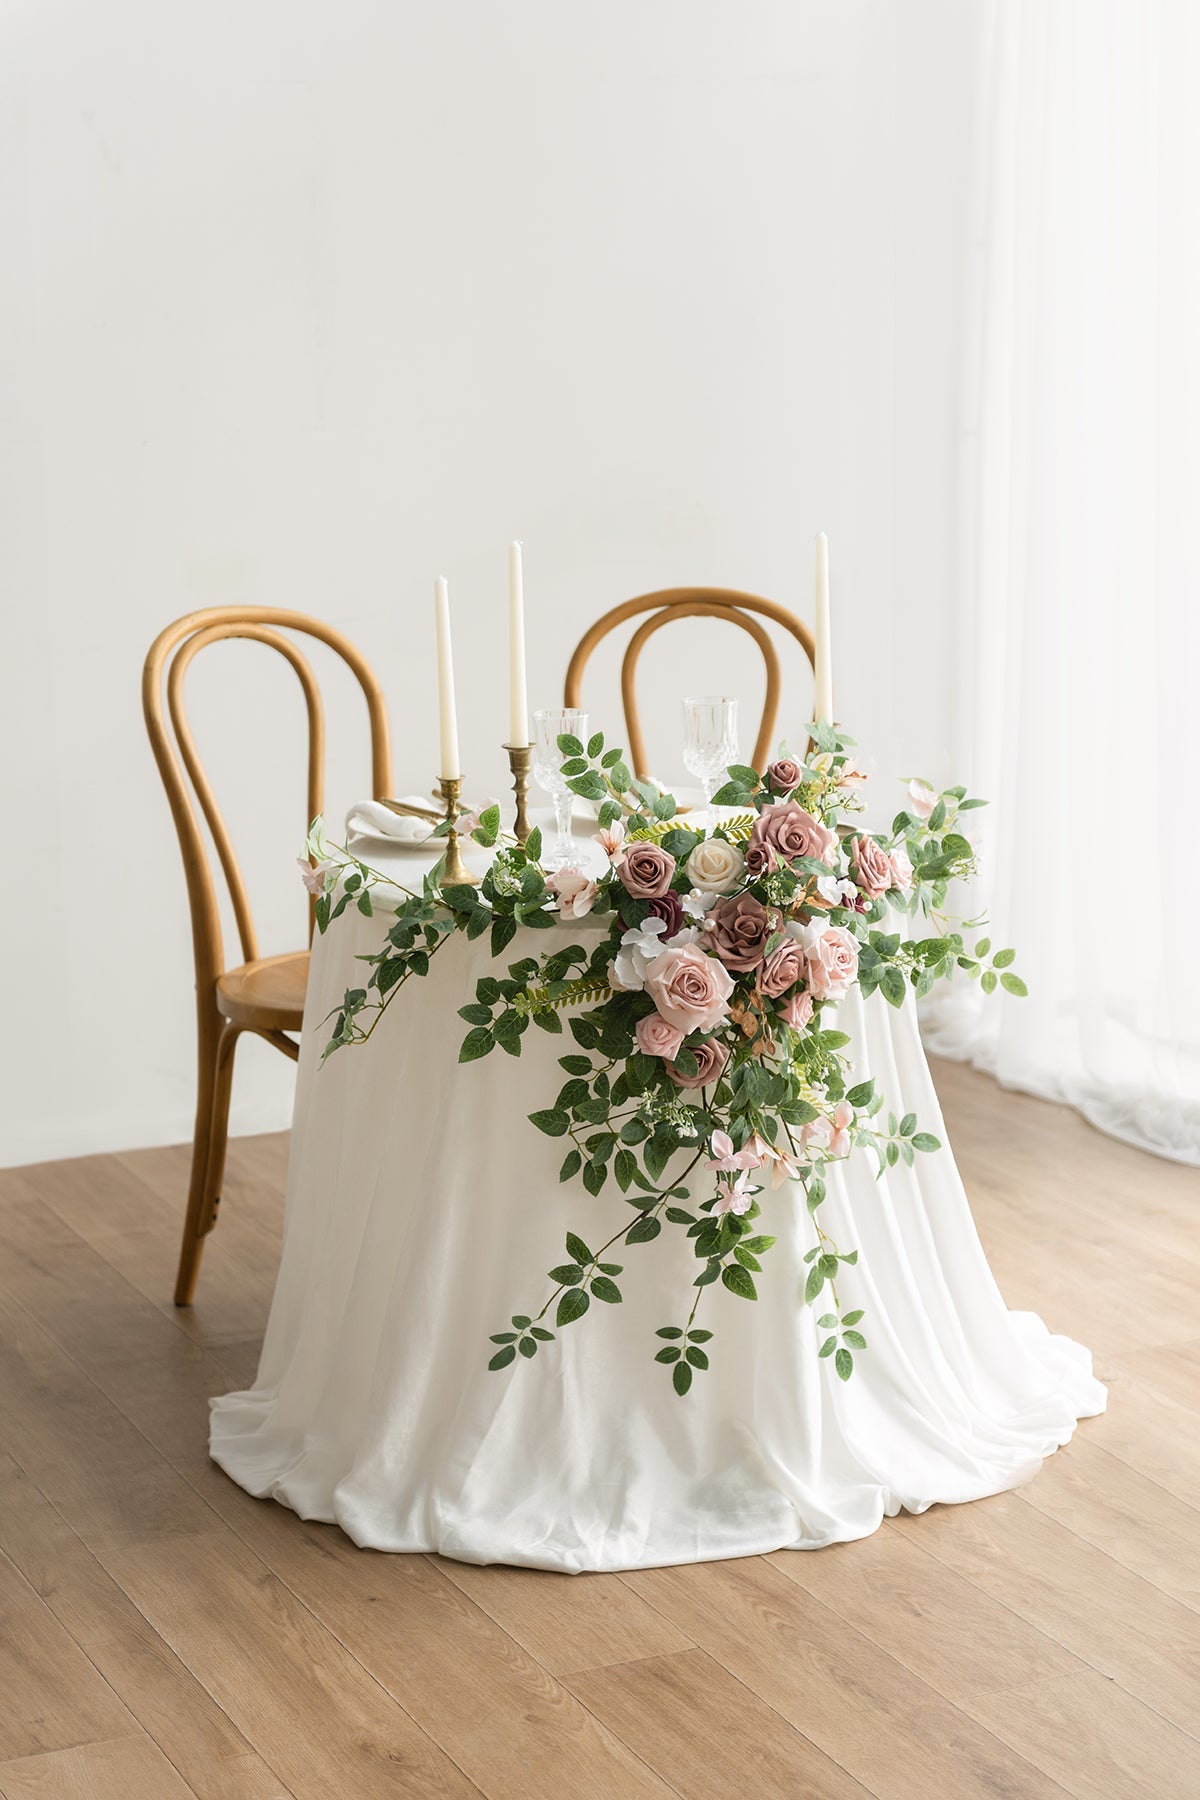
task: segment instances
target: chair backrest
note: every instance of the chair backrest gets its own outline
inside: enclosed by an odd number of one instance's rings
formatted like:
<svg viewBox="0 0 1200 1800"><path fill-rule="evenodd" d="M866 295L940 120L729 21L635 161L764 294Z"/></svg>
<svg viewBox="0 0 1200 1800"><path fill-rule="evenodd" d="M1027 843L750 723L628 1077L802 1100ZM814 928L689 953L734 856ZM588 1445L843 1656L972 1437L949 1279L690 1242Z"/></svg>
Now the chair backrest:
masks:
<svg viewBox="0 0 1200 1800"><path fill-rule="evenodd" d="M202 993L224 969L219 913L212 871L192 796L197 800L217 851L233 906L244 962L258 959L258 944L245 886L229 834L199 759L184 705L184 680L195 655L212 643L229 638L249 638L282 654L300 680L307 709L309 743L306 827L323 809L325 728L321 693L309 662L285 631L297 632L321 641L343 659L358 680L366 699L371 739L373 798L387 798L391 787L391 744L386 704L381 687L361 653L338 631L321 621L298 612L258 606L224 606L193 612L165 628L152 644L143 669L142 696L147 729L166 791L183 855L192 921L198 991Z"/></svg>
<svg viewBox="0 0 1200 1800"><path fill-rule="evenodd" d="M781 675L778 655L771 637L753 615L760 615L783 627L800 645L811 666L814 661L814 639L808 626L788 609L769 599L735 590L689 587L656 591L627 600L601 616L582 638L571 657L565 681L564 705L579 708L584 669L599 641L627 620L643 613L652 614L633 633L622 660L621 686L629 755L634 772L643 778L647 772L644 740L636 702L636 666L644 645L656 631L675 620L690 617L712 617L738 626L755 639L763 656L766 672L766 695L752 761L760 771L766 766L774 739L781 691Z"/></svg>

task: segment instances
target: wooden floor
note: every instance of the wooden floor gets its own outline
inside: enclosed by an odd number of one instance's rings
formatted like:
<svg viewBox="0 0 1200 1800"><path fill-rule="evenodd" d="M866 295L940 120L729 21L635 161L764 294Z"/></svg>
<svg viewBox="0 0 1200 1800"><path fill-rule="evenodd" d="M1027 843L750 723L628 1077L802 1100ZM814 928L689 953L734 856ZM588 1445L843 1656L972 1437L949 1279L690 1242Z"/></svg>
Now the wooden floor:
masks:
<svg viewBox="0 0 1200 1800"><path fill-rule="evenodd" d="M89 1158L0 1174L0 1793L8 1800L252 1800L487 1795L494 1800L881 1796L889 1800L1066 1794L1128 1800L1200 1796L1200 1176L1109 1142L1066 1111L1002 1093L978 1074L948 1065L937 1070L949 1125L991 1260L1009 1299L1092 1346L1111 1404L1021 1491L886 1523L872 1539L845 1547L624 1575L570 1577L357 1551L340 1533L246 1496L206 1460L206 1398L252 1379L277 1256L287 1141L252 1138L233 1145L220 1229L209 1243L196 1309L176 1312L170 1301L188 1157L180 1148Z"/></svg>

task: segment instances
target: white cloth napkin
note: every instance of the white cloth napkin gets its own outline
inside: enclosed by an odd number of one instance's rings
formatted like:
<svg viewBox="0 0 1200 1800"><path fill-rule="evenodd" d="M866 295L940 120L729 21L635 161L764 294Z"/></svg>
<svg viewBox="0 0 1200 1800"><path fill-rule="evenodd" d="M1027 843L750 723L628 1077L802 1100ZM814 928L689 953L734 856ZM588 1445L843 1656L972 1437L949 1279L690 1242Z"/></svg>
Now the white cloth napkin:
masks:
<svg viewBox="0 0 1200 1800"><path fill-rule="evenodd" d="M429 838L434 827L433 821L399 814L377 801L365 800L353 804L346 817L346 831L348 835L383 837L407 844L422 844ZM429 807L432 803L428 797L420 795L399 796L406 804Z"/></svg>

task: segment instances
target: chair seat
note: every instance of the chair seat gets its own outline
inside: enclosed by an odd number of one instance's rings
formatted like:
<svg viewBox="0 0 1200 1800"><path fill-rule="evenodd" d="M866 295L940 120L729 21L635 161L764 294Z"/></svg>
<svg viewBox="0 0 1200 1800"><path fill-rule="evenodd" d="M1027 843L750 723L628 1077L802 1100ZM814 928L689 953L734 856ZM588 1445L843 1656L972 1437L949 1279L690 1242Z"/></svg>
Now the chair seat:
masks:
<svg viewBox="0 0 1200 1800"><path fill-rule="evenodd" d="M217 977L217 1007L222 1016L243 1027L295 1031L301 1028L310 955L307 950L259 960L229 969Z"/></svg>

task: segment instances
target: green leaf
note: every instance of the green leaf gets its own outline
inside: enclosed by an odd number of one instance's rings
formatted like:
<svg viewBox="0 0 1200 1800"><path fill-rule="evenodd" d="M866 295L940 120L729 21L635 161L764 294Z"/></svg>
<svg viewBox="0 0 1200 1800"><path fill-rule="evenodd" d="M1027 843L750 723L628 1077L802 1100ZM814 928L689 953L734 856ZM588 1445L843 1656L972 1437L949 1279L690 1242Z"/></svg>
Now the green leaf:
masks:
<svg viewBox="0 0 1200 1800"><path fill-rule="evenodd" d="M1004 972L1001 977L1001 983L1005 991L1020 997L1026 997L1028 992L1026 985L1022 978L1010 972Z"/></svg>
<svg viewBox="0 0 1200 1800"><path fill-rule="evenodd" d="M853 1370L853 1359L849 1351L844 1348L839 1348L835 1357L835 1368L839 1377L844 1381L849 1379Z"/></svg>
<svg viewBox="0 0 1200 1800"><path fill-rule="evenodd" d="M614 1174L622 1193L627 1192L632 1182L637 1167L635 1159L631 1151L623 1148L617 1151L614 1163Z"/></svg>
<svg viewBox="0 0 1200 1800"><path fill-rule="evenodd" d="M844 1329L843 1336L845 1343L859 1349L866 1349L866 1340L860 1333L852 1329Z"/></svg>
<svg viewBox="0 0 1200 1800"><path fill-rule="evenodd" d="M486 1056L494 1047L494 1040L490 1029L479 1026L468 1033L460 1048L458 1060L461 1064Z"/></svg>
<svg viewBox="0 0 1200 1800"><path fill-rule="evenodd" d="M941 1146L940 1140L933 1134L926 1132L919 1132L914 1134L911 1140L912 1145L917 1151L929 1153L939 1150Z"/></svg>
<svg viewBox="0 0 1200 1800"><path fill-rule="evenodd" d="M989 994L995 990L999 979L995 970L990 968L982 972L980 979L980 985L983 992Z"/></svg>
<svg viewBox="0 0 1200 1800"><path fill-rule="evenodd" d="M491 1334L490 1341L499 1344L505 1344L515 1342L517 1334L514 1332L508 1332L497 1334Z"/></svg>
<svg viewBox="0 0 1200 1800"><path fill-rule="evenodd" d="M542 1109L528 1115L530 1121L538 1129L549 1136L558 1137L565 1135L569 1127L570 1121L567 1112L555 1109Z"/></svg>
<svg viewBox="0 0 1200 1800"><path fill-rule="evenodd" d="M553 1333L545 1328L536 1325L532 1325L530 1329L533 1336L541 1341L553 1341Z"/></svg>
<svg viewBox="0 0 1200 1800"><path fill-rule="evenodd" d="M906 984L902 972L896 966L888 966L884 971L880 984L880 990L890 1005L897 1008L903 1005L906 997Z"/></svg>
<svg viewBox="0 0 1200 1800"><path fill-rule="evenodd" d="M578 738L570 734L560 734L557 739L557 747L566 756L579 756L583 754L584 746Z"/></svg>
<svg viewBox="0 0 1200 1800"><path fill-rule="evenodd" d="M536 1354L537 1348L536 1342L530 1337L524 1337L519 1341L518 1348L521 1355L527 1358L531 1358Z"/></svg>
<svg viewBox="0 0 1200 1800"><path fill-rule="evenodd" d="M690 1343L685 1352L687 1361L694 1367L703 1370L709 1369L709 1359L705 1351Z"/></svg>
<svg viewBox="0 0 1200 1800"><path fill-rule="evenodd" d="M589 1266L594 1259L590 1250L584 1241L576 1234L572 1232L567 1232L565 1240L567 1250L572 1259Z"/></svg>
<svg viewBox="0 0 1200 1800"><path fill-rule="evenodd" d="M722 1271L722 1282L727 1289L738 1296L751 1300L757 1300L757 1291L752 1276L746 1269L735 1263L727 1266Z"/></svg>
<svg viewBox="0 0 1200 1800"><path fill-rule="evenodd" d="M582 1157L579 1149L572 1149L564 1160L559 1173L559 1181L567 1181L577 1174L582 1164Z"/></svg>
<svg viewBox="0 0 1200 1800"><path fill-rule="evenodd" d="M606 1183L608 1171L604 1163L594 1159L585 1164L582 1173L583 1184L588 1193L594 1196L598 1195Z"/></svg>
<svg viewBox="0 0 1200 1800"><path fill-rule="evenodd" d="M823 1288L826 1278L819 1261L814 1262L810 1269L805 1288L805 1302L810 1305Z"/></svg>
<svg viewBox="0 0 1200 1800"><path fill-rule="evenodd" d="M857 1108L865 1107L873 1097L875 1084L873 1078L850 1089L846 1097L850 1104Z"/></svg>
<svg viewBox="0 0 1200 1800"><path fill-rule="evenodd" d="M577 1285L582 1281L584 1270L577 1261L556 1266L548 1271L548 1278L557 1284L566 1287L572 1287Z"/></svg>
<svg viewBox="0 0 1200 1800"><path fill-rule="evenodd" d="M1016 952L1014 948L1006 948L997 952L992 959L993 966L998 969L1003 969L1007 967L1015 960Z"/></svg>
<svg viewBox="0 0 1200 1800"><path fill-rule="evenodd" d="M615 1282L606 1276L601 1275L592 1281L590 1290L593 1297L609 1304L621 1303L622 1295Z"/></svg>
<svg viewBox="0 0 1200 1800"><path fill-rule="evenodd" d="M683 1335L682 1329L677 1327L669 1327L665 1328L658 1328L655 1335L665 1339L680 1339Z"/></svg>
<svg viewBox="0 0 1200 1800"><path fill-rule="evenodd" d="M899 1126L899 1136L904 1137L911 1136L916 1127L917 1119L915 1112L908 1112L902 1119Z"/></svg>
<svg viewBox="0 0 1200 1800"><path fill-rule="evenodd" d="M659 1235L662 1229L661 1222L655 1217L648 1216L636 1221L626 1234L624 1242L630 1245L651 1241Z"/></svg>
<svg viewBox="0 0 1200 1800"><path fill-rule="evenodd" d="M819 1358L824 1358L829 1356L835 1349L837 1342L836 1336L830 1336L825 1339L818 1352Z"/></svg>
<svg viewBox="0 0 1200 1800"><path fill-rule="evenodd" d="M845 1314L842 1321L843 1327L857 1325L864 1315L863 1310L859 1309Z"/></svg>
<svg viewBox="0 0 1200 1800"><path fill-rule="evenodd" d="M591 1060L588 1056L572 1054L558 1058L561 1067L569 1074L575 1077L586 1076L591 1072Z"/></svg>
<svg viewBox="0 0 1200 1800"><path fill-rule="evenodd" d="M599 757L604 747L604 736L602 732L597 732L588 740L587 751L588 756L593 759Z"/></svg>
<svg viewBox="0 0 1200 1800"><path fill-rule="evenodd" d="M580 1318L588 1309L591 1302L587 1293L582 1287L574 1287L567 1290L560 1298L556 1313L556 1323L560 1328Z"/></svg>
<svg viewBox="0 0 1200 1800"><path fill-rule="evenodd" d="M713 1336L713 1331L705 1329L692 1329L687 1334L688 1339L693 1342L700 1343L707 1342L711 1340Z"/></svg>
<svg viewBox="0 0 1200 1800"><path fill-rule="evenodd" d="M490 1370L498 1370L515 1361L516 1351L514 1345L510 1343L495 1354L490 1360L488 1366Z"/></svg>
<svg viewBox="0 0 1200 1800"><path fill-rule="evenodd" d="M687 1362L681 1360L675 1364L672 1375L673 1383L676 1392L681 1396L687 1393L692 1383L693 1375L692 1369Z"/></svg>
<svg viewBox="0 0 1200 1800"><path fill-rule="evenodd" d="M990 948L991 940L987 936L978 941L975 947L974 953L977 958L982 958L986 956Z"/></svg>
<svg viewBox="0 0 1200 1800"><path fill-rule="evenodd" d="M661 1363L670 1364L679 1361L683 1353L679 1346L669 1346L657 1352L654 1360Z"/></svg>

